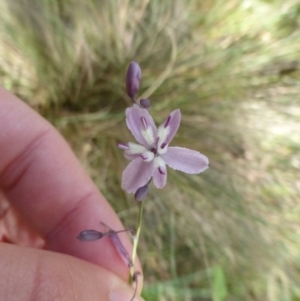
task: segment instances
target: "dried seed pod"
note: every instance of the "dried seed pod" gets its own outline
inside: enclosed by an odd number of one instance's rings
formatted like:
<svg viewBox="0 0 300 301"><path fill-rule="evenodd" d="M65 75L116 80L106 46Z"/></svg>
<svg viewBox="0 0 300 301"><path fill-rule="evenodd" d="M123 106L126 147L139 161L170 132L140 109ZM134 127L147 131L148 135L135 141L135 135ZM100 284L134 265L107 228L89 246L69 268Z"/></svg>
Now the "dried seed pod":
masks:
<svg viewBox="0 0 300 301"><path fill-rule="evenodd" d="M130 267L132 266L132 262L129 254L122 243L117 233L111 230L110 229L110 233L109 237L111 241L114 245L118 253L127 266Z"/></svg>
<svg viewBox="0 0 300 301"><path fill-rule="evenodd" d="M104 236L103 233L95 230L83 230L77 237L77 239L81 241L92 241L97 240L103 237Z"/></svg>
<svg viewBox="0 0 300 301"><path fill-rule="evenodd" d="M134 281L136 285L135 286L134 294L133 295L130 301L133 301L135 298L137 292L138 284L139 284L138 281L141 276L142 278L142 276L141 272L138 271L134 273L133 278L133 283Z"/></svg>
<svg viewBox="0 0 300 301"><path fill-rule="evenodd" d="M132 262L129 254L125 248L118 235L118 233L128 231L132 233L133 230L131 229L126 230L115 231L108 226L108 225L103 222L100 223L107 228L109 229L108 235L111 241L115 247L117 252L128 267L130 267L132 266Z"/></svg>

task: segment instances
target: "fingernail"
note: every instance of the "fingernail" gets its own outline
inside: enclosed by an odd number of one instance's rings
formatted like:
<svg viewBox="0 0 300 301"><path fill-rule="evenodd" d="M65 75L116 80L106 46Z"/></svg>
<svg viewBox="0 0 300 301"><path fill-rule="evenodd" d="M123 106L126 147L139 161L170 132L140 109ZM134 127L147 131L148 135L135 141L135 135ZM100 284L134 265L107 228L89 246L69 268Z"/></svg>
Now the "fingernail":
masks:
<svg viewBox="0 0 300 301"><path fill-rule="evenodd" d="M134 291L129 289L114 289L110 294L110 301L131 301L129 300L136 301L145 301L144 299L139 296L136 295L134 299L132 299L133 295L134 295Z"/></svg>

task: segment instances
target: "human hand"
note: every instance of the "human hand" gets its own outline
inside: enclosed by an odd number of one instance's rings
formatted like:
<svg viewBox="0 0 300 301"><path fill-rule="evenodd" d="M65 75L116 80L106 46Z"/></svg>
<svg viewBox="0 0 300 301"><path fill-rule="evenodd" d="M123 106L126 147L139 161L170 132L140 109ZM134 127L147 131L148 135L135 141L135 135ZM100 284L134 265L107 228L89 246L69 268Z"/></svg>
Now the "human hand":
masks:
<svg viewBox="0 0 300 301"><path fill-rule="evenodd" d="M100 224L101 220L115 230L124 228L113 210L82 168L66 142L50 124L15 96L0 87L0 188L4 196L0 196L0 209L7 206L0 222L0 236L14 244L0 243L0 301L25 301L70 300L87 301L94 300L130 301L134 292L127 284L129 273L128 268L118 254L108 237L92 243L84 243L77 240L76 236L84 229L96 229L105 230ZM130 254L132 246L126 235L119 237ZM12 221L17 232L11 232L8 226ZM141 270L139 263L136 263L137 270Z"/></svg>

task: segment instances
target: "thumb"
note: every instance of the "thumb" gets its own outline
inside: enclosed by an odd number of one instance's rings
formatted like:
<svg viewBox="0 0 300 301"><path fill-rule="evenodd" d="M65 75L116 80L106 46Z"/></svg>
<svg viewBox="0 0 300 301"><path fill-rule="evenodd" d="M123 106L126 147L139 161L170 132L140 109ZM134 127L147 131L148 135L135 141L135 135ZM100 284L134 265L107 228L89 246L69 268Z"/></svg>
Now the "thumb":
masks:
<svg viewBox="0 0 300 301"><path fill-rule="evenodd" d="M43 250L27 248L3 243L0 243L0 300L7 301L51 301L55 300L60 301L72 301L76 300L81 301L129 301L132 299L134 292L126 283L111 272L102 267L87 262L68 255L61 254ZM133 301L141 301L142 299L137 296Z"/></svg>

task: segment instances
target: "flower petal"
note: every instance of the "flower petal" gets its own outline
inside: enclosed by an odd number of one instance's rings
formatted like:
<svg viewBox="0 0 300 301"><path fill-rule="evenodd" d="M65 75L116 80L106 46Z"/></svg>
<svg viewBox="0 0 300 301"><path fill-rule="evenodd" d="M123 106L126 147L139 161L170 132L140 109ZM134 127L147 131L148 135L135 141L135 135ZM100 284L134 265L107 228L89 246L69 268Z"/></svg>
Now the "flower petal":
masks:
<svg viewBox="0 0 300 301"><path fill-rule="evenodd" d="M159 168L156 168L153 175L153 182L155 186L155 187L160 189L164 187L166 185L167 177L167 169L164 170L164 173L161 173L159 170Z"/></svg>
<svg viewBox="0 0 300 301"><path fill-rule="evenodd" d="M129 193L135 193L137 190L139 188L146 185L152 176L153 175L154 167L153 161L151 162L146 162L141 158L139 157L130 162L126 168L123 172L122 177L122 188Z"/></svg>
<svg viewBox="0 0 300 301"><path fill-rule="evenodd" d="M184 148L178 147L169 147L167 152L161 156L167 165L176 170L179 170L191 174L196 174L202 172L208 168L208 164L209 162L207 157L200 153L196 151Z"/></svg>
<svg viewBox="0 0 300 301"><path fill-rule="evenodd" d="M155 142L157 135L157 129L153 120L151 116L146 109L142 109L135 104L131 107L126 109L126 122L127 126L137 141L143 145L148 147L152 147L152 144L149 144L145 138L143 134L143 129L144 131L143 124L145 124L146 123L152 130ZM144 123L142 121L142 116L144 119Z"/></svg>
<svg viewBox="0 0 300 301"><path fill-rule="evenodd" d="M160 143L159 147L161 147L161 144L165 144L168 145L171 141L176 133L179 127L181 119L181 113L179 109L177 109L170 113L166 120L159 128L158 133L161 134L160 140L159 143Z"/></svg>
<svg viewBox="0 0 300 301"><path fill-rule="evenodd" d="M124 153L124 157L129 160L131 161L137 158L139 158L142 156L138 154L132 154L134 155L130 154L127 154L125 151Z"/></svg>

